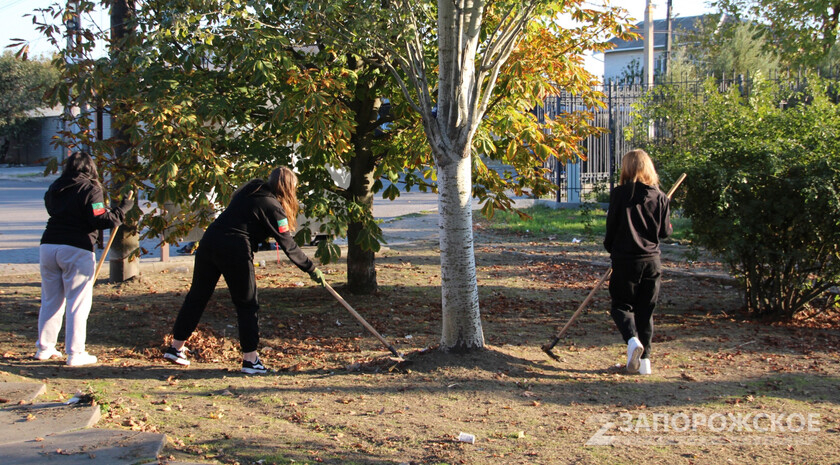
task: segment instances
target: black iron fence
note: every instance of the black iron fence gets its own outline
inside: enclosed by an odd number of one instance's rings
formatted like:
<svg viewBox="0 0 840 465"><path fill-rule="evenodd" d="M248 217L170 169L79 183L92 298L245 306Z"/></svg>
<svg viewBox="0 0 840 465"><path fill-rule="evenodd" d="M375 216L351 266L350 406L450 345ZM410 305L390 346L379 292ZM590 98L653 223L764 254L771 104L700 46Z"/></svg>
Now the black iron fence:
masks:
<svg viewBox="0 0 840 465"><path fill-rule="evenodd" d="M555 199L559 202L579 203L583 201L604 201L596 197L602 192L608 193L612 186L623 154L632 148L632 143L624 132L630 125L633 105L639 103L646 93L643 85L610 85L600 89L604 94L605 108L588 108L581 97L569 94L546 97L544 106L535 110L536 116L542 121L552 119L561 114L576 111L590 111L593 116L593 125L606 129L605 133L587 138L583 143L586 160L560 161L552 158L548 163L552 178L558 187Z"/></svg>
<svg viewBox="0 0 840 465"><path fill-rule="evenodd" d="M606 129L605 133L587 138L583 143L587 158L583 160L561 161L552 158L547 164L551 178L557 184L556 201L572 203L595 201L605 202L616 181L623 154L637 146L629 135L634 108L643 104L646 97L652 100L669 98L666 89L670 86L679 86L685 95L701 97L706 79L658 82L649 91L646 86L636 83L612 83L598 88L604 95L605 108L589 108L579 96L568 94L546 97L544 106L533 111L542 122L547 118L553 118L562 113L585 110L592 113L595 126ZM749 95L754 87L754 78L748 75L717 76L714 81L718 90L724 92L736 86L742 95ZM792 89L801 89L808 80L802 72L794 73L786 72L763 78ZM679 131L678 122L664 123L652 125L645 136L649 139L667 138ZM839 75L833 73L828 78L836 83ZM836 92L835 100L840 99L840 92Z"/></svg>

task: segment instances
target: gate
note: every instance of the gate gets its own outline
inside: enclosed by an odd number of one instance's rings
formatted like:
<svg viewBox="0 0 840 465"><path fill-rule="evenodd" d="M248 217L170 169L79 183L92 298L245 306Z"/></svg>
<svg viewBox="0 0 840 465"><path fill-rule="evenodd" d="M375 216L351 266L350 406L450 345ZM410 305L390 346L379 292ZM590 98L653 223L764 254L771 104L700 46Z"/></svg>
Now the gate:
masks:
<svg viewBox="0 0 840 465"><path fill-rule="evenodd" d="M609 193L613 187L623 154L634 148L625 135L625 129L630 125L633 106L645 96L645 88L642 84L624 85L611 84L597 89L603 92L606 108L587 108L580 97L566 93L560 95L547 97L543 106L534 110L535 114L542 123L547 118L553 118L562 113L577 111L590 111L593 115L593 125L608 130L601 135L588 137L583 143L587 159L560 162L553 157L548 161L546 166L551 172L551 177L557 186L556 202L577 203L592 201L605 201L604 197L598 198L600 192Z"/></svg>

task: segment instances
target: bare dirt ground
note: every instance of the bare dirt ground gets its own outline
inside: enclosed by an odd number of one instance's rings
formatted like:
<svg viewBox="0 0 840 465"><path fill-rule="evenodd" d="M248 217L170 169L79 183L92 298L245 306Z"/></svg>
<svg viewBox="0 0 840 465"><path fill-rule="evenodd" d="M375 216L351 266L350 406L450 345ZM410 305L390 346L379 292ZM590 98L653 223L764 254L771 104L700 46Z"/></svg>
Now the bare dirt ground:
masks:
<svg viewBox="0 0 840 465"><path fill-rule="evenodd" d="M478 227L476 252L486 351L456 356L435 350L440 326L439 252L432 241L395 247L377 258L379 294L355 297L342 291L345 263L321 267L342 295L411 362L394 366L383 346L367 333L339 304L284 259L257 269L261 303L262 359L277 372L262 376L240 375L235 315L223 281L189 344L193 351L193 365L186 369L162 362L160 354L192 276L184 269L148 274L122 286L98 282L88 326L88 348L102 360L96 367L67 368L60 361L31 361L35 341L40 290L39 275L0 276L0 382L28 378L48 383L47 400L67 399L79 390L92 393L106 411L98 427L163 432L170 438L162 458L230 464L341 463L375 464L744 463L840 463L840 316L836 313L783 325L753 322L741 312L741 298L733 282L702 276L724 270L706 257L689 264L678 247L665 252L666 270L656 321L652 376L628 375L614 365L623 363L625 348L609 316L609 298L605 288L555 349L560 361L550 360L539 348L563 325L604 271L607 260L595 244L571 244L493 234ZM475 435L474 443L458 441L461 432Z"/></svg>

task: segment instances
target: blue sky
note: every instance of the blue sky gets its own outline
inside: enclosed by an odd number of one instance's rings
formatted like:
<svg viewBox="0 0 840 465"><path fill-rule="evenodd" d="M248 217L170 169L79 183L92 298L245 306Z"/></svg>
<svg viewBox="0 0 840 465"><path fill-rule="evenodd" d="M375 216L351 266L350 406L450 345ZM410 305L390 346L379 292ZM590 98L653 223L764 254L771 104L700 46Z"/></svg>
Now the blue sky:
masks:
<svg viewBox="0 0 840 465"><path fill-rule="evenodd" d="M12 42L13 38L20 38L30 41L30 56L44 55L49 56L54 51L46 40L38 34L30 18L24 18L23 15L30 13L36 8L47 7L59 0L0 0L0 47L4 48ZM675 16L691 16L711 12L705 0L673 0L673 10ZM612 4L623 7L629 11L630 15L640 20L644 18L645 0L613 0ZM665 18L667 0L653 0L655 19ZM102 26L107 26L109 19L107 11L100 11L93 19ZM600 75L598 57L587 59L587 66L590 71Z"/></svg>
<svg viewBox="0 0 840 465"><path fill-rule="evenodd" d="M32 13L35 8L44 8L57 3L64 5L65 0L0 0L0 46L4 50L17 50L5 48L12 43L12 39L24 39L30 42L30 55L34 57L39 55L50 56L55 51L44 37L40 36L32 22L32 18L23 16ZM107 25L109 20L107 11L102 11L97 13L93 19L100 24Z"/></svg>

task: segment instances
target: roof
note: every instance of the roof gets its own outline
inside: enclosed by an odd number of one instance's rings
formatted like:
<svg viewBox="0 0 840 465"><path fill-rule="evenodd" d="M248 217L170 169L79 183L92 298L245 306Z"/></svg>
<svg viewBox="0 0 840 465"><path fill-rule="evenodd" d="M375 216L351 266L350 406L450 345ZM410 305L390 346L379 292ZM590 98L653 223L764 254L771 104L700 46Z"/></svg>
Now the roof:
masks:
<svg viewBox="0 0 840 465"><path fill-rule="evenodd" d="M35 109L24 111L26 117L31 118L50 117L54 117L61 116L64 111L64 107L59 105L51 108L44 107L40 107Z"/></svg>
<svg viewBox="0 0 840 465"><path fill-rule="evenodd" d="M702 20L710 15L697 15L699 16L678 17L672 18L672 31L679 31L692 32L698 30ZM609 42L616 45L614 48L604 51L605 54L613 53L631 50L643 49L644 45L643 37L629 41L613 37ZM667 19L658 19L653 21L654 25L654 49L659 48L664 48L666 44L667 23ZM641 35L643 34L644 21L639 21L632 30Z"/></svg>

